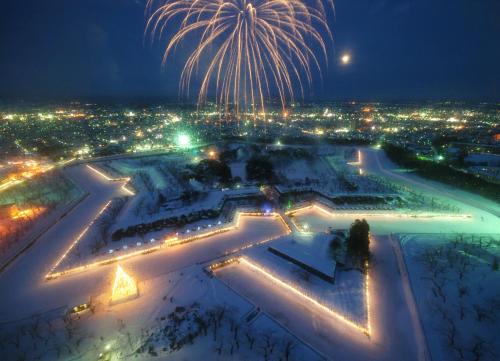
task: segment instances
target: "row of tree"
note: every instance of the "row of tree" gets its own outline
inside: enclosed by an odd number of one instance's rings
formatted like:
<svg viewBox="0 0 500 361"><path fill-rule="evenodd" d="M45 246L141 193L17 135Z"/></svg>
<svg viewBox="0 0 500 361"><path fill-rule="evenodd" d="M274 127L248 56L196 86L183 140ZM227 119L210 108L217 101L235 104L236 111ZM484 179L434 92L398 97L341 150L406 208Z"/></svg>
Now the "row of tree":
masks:
<svg viewBox="0 0 500 361"><path fill-rule="evenodd" d="M347 250L354 264L356 264L364 270L369 259L370 255L369 245L370 241L370 228L368 222L364 219L360 220L356 219L350 228L349 232L349 236L347 240Z"/></svg>
<svg viewBox="0 0 500 361"><path fill-rule="evenodd" d="M444 164L420 159L408 149L388 143L384 145L384 149L388 157L397 164L403 167L416 170L417 174L423 177L442 182L471 192L476 193L496 201L500 203L500 192L498 192L498 185L487 181L472 174L461 171Z"/></svg>
<svg viewBox="0 0 500 361"><path fill-rule="evenodd" d="M218 183L224 185L230 185L233 183L241 181L240 177L232 177L231 167L223 160L206 159L199 162L193 169L194 177L197 181L206 184L211 184ZM266 183L273 182L276 177L274 171L274 166L269 157L263 156L253 156L246 162L246 170L247 180L262 183Z"/></svg>

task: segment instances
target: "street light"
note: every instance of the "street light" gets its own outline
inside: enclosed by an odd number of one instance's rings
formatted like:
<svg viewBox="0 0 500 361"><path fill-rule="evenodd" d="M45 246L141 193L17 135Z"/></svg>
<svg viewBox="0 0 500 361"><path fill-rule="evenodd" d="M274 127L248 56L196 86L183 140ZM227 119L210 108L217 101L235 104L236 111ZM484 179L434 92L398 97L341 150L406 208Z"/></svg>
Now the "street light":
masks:
<svg viewBox="0 0 500 361"><path fill-rule="evenodd" d="M183 148L188 148L191 144L191 140L190 136L184 133L182 133L177 136L177 143L178 147Z"/></svg>

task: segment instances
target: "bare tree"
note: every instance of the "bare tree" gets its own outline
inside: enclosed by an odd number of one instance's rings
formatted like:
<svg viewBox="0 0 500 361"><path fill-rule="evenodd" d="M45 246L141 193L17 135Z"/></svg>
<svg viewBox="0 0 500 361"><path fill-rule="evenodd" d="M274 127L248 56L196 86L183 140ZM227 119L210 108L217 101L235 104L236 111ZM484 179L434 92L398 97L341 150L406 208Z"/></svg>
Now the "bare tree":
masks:
<svg viewBox="0 0 500 361"><path fill-rule="evenodd" d="M284 357L285 361L289 361L293 350L296 346L295 342L293 340L287 339L284 346Z"/></svg>
<svg viewBox="0 0 500 361"><path fill-rule="evenodd" d="M256 340L255 336L249 331L246 331L245 334L245 336L249 345L250 350L252 350Z"/></svg>

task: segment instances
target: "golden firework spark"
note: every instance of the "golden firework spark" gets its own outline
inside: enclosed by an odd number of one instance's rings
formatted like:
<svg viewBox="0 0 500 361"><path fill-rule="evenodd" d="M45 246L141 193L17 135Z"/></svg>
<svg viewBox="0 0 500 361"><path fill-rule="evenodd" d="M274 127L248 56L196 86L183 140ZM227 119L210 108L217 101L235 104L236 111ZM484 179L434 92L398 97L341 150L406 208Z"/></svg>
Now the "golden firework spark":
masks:
<svg viewBox="0 0 500 361"><path fill-rule="evenodd" d="M215 89L216 102L228 113L232 105L236 114L250 110L254 114L265 113L264 106L273 93L277 93L284 110L287 98L293 101L295 95L294 84L298 85L301 95L304 95L304 81L311 85L313 68L317 68L320 74L320 58L328 59L325 37L332 38L328 24L325 8L320 0L308 4L301 0L161 0L157 6L157 0L149 0L147 6L149 16L145 32L150 34L152 39L167 38L167 43L163 58L163 66L174 49L188 38L196 44L187 59L180 76L180 91L189 96L189 90L193 77L200 67L203 69L197 103L202 104L206 102L209 89Z"/></svg>

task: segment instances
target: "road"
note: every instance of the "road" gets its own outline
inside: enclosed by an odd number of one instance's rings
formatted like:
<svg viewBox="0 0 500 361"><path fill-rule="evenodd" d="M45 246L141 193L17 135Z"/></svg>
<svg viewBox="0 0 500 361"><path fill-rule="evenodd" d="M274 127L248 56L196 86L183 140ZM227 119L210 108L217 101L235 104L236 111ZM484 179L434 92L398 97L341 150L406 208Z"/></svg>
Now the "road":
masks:
<svg viewBox="0 0 500 361"><path fill-rule="evenodd" d="M412 319L412 326L415 333L417 344L419 360L426 361L431 360L430 354L424 332L421 320L418 313L418 309L416 303L412 289L406 265L400 243L391 236L393 235L389 235L389 239L393 247L400 275L401 275L404 292L405 300Z"/></svg>
<svg viewBox="0 0 500 361"><path fill-rule="evenodd" d="M479 196L473 195L457 189L453 189L451 186L443 185L414 176L416 175L394 172L398 168L390 161L382 150L377 150L369 148L361 148L362 156L362 168L367 171L373 173L391 177L404 182L421 189L442 195L467 205L500 217L500 206L489 200L483 199Z"/></svg>

